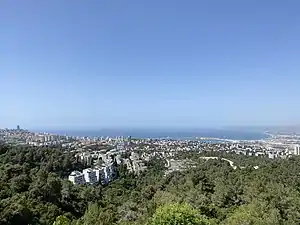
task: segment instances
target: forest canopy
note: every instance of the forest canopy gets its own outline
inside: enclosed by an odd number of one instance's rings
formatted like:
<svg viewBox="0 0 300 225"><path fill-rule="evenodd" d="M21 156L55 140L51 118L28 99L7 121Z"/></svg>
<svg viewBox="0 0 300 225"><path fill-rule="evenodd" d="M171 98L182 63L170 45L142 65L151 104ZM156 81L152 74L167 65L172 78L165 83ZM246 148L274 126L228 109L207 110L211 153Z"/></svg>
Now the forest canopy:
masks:
<svg viewBox="0 0 300 225"><path fill-rule="evenodd" d="M128 225L170 225L174 224L227 225L238 225L247 224L260 225L264 224L293 225L300 224L300 161L298 157L270 160L266 158L244 156L224 153L220 156L230 159L244 168L233 169L228 162L221 160L201 160L200 156L212 154L213 153L186 153L177 155L177 160L188 158L196 162L196 166L180 172L174 172L164 177L164 162L157 158L153 158L148 164L148 169L139 175L129 173L124 166L118 166L118 179L105 186L74 185L65 178L71 171L84 169L84 165L77 161L72 153L65 152L58 148L43 148L24 146L15 147L1 144L0 149L0 225L17 225L21 224L48 225L80 224L87 225L109 225L113 224ZM259 166L254 170L253 165Z"/></svg>

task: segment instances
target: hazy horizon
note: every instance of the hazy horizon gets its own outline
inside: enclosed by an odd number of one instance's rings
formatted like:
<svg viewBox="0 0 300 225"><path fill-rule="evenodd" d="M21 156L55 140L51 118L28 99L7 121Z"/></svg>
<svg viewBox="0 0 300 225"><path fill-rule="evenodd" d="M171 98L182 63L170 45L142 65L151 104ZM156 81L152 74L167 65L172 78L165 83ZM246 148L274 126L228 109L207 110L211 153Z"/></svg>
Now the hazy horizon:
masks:
<svg viewBox="0 0 300 225"><path fill-rule="evenodd" d="M140 127L136 126L136 127L131 126L123 127L119 126L111 127L21 127L23 129L38 131L102 131L109 130L107 131L118 130L140 130L161 131L184 131L211 130L235 130L264 131L268 129L299 129L300 131L300 125L269 125L263 126L265 125L257 126L250 125L230 126L214 126L208 127L210 126L202 127L201 126L195 127L179 127L174 125L174 126L165 127L155 126L146 126ZM6 127L9 128L17 128L15 127Z"/></svg>

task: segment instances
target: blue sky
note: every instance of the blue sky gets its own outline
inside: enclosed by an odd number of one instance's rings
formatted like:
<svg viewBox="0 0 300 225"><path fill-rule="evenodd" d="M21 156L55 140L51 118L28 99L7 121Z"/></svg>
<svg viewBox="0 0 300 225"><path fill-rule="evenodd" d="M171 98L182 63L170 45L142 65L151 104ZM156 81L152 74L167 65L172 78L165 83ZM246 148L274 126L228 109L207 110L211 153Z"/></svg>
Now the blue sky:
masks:
<svg viewBox="0 0 300 225"><path fill-rule="evenodd" d="M24 1L2 0L0 4L0 88L0 127L15 127L17 123L26 128L54 128L73 129L113 127L211 127L245 125L287 125L300 123L300 16L299 12L300 2L295 0L283 1L197 0L184 1L158 0L144 1L136 0L120 1L80 0Z"/></svg>

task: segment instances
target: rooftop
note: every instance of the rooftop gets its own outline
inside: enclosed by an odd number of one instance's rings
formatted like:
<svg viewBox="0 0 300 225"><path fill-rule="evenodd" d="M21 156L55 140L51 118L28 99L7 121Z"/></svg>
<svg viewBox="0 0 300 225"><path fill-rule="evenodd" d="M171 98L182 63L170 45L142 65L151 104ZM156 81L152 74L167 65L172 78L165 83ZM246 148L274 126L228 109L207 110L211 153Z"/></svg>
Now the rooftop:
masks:
<svg viewBox="0 0 300 225"><path fill-rule="evenodd" d="M74 171L69 175L72 176L78 176L82 175L82 173L78 171Z"/></svg>

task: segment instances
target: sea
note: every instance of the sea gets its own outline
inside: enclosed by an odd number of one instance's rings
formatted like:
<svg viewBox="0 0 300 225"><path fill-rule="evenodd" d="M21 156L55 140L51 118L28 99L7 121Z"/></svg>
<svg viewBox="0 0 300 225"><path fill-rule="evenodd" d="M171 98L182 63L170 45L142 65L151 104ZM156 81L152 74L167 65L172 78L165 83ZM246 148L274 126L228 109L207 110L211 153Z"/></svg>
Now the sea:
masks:
<svg viewBox="0 0 300 225"><path fill-rule="evenodd" d="M170 129L111 129L89 130L63 130L45 130L42 132L47 132L55 134L71 136L82 137L117 137L121 136L126 137L130 136L133 138L145 138L160 139L164 138L186 140L192 140L201 137L207 138L207 140L212 139L218 139L241 140L260 140L268 138L268 135L263 132L243 130L238 130L234 129L230 130L224 129L194 129L190 130Z"/></svg>

